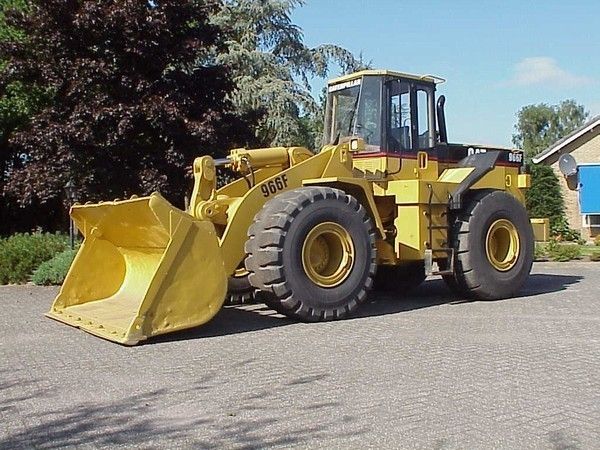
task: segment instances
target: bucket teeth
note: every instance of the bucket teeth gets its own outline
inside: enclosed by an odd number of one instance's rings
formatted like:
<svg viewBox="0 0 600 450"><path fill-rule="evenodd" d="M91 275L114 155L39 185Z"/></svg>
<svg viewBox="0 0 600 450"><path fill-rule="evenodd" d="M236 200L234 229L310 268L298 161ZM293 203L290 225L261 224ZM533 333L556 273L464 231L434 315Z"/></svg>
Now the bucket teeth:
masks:
<svg viewBox="0 0 600 450"><path fill-rule="evenodd" d="M228 292L225 303L227 305L232 305L251 304L260 303L257 300L256 295L254 291L250 292L242 293L234 293Z"/></svg>

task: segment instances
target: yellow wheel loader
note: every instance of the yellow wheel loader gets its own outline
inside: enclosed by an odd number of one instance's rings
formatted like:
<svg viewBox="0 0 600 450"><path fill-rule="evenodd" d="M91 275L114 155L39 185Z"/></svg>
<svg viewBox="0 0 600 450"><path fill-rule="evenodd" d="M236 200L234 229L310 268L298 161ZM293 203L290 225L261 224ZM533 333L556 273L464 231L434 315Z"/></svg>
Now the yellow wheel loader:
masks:
<svg viewBox="0 0 600 450"><path fill-rule="evenodd" d="M195 183L189 207L185 212L171 205L157 193L145 198L72 206L71 215L85 238L48 316L112 341L131 346L152 336L201 325L216 316L228 293L259 291L266 303L276 311L303 321L319 321L344 318L361 306L372 288L395 290L399 296L424 280L427 275L438 274L458 294L484 300L515 296L528 276L532 264L534 239L524 204L523 191L531 182L524 170L522 151L448 143L444 112L444 97L435 95L439 77L369 70L329 81L323 148L316 155L302 147L231 150L226 158L197 157L193 165ZM217 189L217 168L226 167L239 174L239 179Z"/></svg>

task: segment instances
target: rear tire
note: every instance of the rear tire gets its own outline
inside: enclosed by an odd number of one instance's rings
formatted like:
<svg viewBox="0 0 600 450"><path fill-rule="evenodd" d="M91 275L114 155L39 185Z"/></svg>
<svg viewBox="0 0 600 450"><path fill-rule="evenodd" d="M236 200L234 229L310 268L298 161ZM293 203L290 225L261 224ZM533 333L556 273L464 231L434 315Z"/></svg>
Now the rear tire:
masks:
<svg viewBox="0 0 600 450"><path fill-rule="evenodd" d="M469 296L468 291L464 288L460 287L457 279L455 274L450 274L448 275L442 275L443 280L447 286L452 292L454 294L458 296ZM446 260L439 260L438 263L440 270L446 270L447 266Z"/></svg>
<svg viewBox="0 0 600 450"><path fill-rule="evenodd" d="M421 261L395 266L385 265L379 266L374 281L374 290L385 292L394 292L400 294L405 294L409 292L420 285L426 278L424 263Z"/></svg>
<svg viewBox="0 0 600 450"><path fill-rule="evenodd" d="M458 288L474 298L488 300L512 297L518 293L529 275L533 263L534 243L532 228L525 208L515 197L503 191L484 191L474 196L465 209L459 213L454 225L453 244L455 251L455 277Z"/></svg>
<svg viewBox="0 0 600 450"><path fill-rule="evenodd" d="M250 273L249 281L265 298L265 302L280 313L308 321L318 321L339 319L353 312L366 298L377 268L376 261L375 231L364 207L353 197L340 190L327 187L304 187L285 192L268 201L257 215L249 231L245 250L248 255L244 264Z"/></svg>

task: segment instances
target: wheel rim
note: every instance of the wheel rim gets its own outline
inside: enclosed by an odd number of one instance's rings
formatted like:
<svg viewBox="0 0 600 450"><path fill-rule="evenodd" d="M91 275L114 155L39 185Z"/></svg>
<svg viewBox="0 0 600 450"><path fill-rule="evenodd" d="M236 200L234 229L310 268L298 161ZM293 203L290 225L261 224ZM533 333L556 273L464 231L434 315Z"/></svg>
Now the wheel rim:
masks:
<svg viewBox="0 0 600 450"><path fill-rule="evenodd" d="M249 274L248 270L244 267L236 269L233 275L234 278L242 278L248 275Z"/></svg>
<svg viewBox="0 0 600 450"><path fill-rule="evenodd" d="M514 267L518 259L520 248L518 231L512 222L506 219L499 219L492 224L488 231L486 238L486 251L488 260L494 268L500 271L507 271Z"/></svg>
<svg viewBox="0 0 600 450"><path fill-rule="evenodd" d="M330 222L323 222L314 227L305 238L302 249L302 261L305 273L311 281L320 286L328 288L337 286L347 279L351 272L355 253L352 238L345 228L336 223Z"/></svg>

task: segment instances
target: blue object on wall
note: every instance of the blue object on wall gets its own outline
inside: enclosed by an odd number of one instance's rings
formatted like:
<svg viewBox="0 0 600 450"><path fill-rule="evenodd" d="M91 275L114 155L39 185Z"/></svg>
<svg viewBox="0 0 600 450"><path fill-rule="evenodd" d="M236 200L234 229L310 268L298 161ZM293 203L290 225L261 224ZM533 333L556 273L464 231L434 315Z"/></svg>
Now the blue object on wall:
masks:
<svg viewBox="0 0 600 450"><path fill-rule="evenodd" d="M581 214L600 214L600 164L587 164L578 166L579 174L579 201Z"/></svg>

